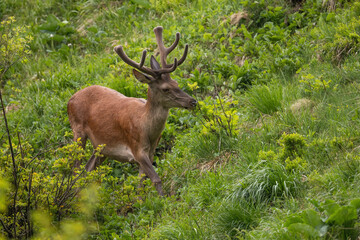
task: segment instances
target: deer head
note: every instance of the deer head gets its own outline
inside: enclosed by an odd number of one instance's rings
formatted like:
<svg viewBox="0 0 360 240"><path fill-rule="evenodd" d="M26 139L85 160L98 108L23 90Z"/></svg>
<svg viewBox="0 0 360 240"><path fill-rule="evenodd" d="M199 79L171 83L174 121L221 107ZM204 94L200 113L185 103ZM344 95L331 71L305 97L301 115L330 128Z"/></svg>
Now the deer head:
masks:
<svg viewBox="0 0 360 240"><path fill-rule="evenodd" d="M143 51L140 63L138 63L130 59L125 53L122 46L116 46L114 50L124 62L137 69L133 69L133 73L138 81L148 84L149 90L148 99L151 98L151 100L167 109L169 108L178 107L188 109L193 109L197 104L196 100L191 97L179 88L178 83L170 77L170 73L176 70L176 68L184 62L187 56L188 50L188 45L186 45L183 55L179 61L175 58L173 64L167 64L166 57L174 50L178 44L180 39L180 33L176 33L176 38L173 44L168 49L164 45L162 35L163 28L159 26L154 29L155 34L160 54L160 60L161 64L156 60L154 56L151 56L150 61L150 68L144 66L147 52L146 50Z"/></svg>

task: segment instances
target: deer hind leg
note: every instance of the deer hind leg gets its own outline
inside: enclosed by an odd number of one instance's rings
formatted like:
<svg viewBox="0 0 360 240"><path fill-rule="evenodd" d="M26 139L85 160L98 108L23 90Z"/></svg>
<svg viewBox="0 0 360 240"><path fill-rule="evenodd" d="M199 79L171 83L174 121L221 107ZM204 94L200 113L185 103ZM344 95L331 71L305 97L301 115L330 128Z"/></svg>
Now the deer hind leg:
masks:
<svg viewBox="0 0 360 240"><path fill-rule="evenodd" d="M73 141L76 142L77 142L80 137L80 140L81 146L84 150L85 148L86 142L88 138L85 132L80 130L73 130L74 137Z"/></svg>
<svg viewBox="0 0 360 240"><path fill-rule="evenodd" d="M77 142L80 137L80 146L83 148L81 149L85 149L87 138L88 140L87 134L86 136L85 132L81 131L77 131L73 130L74 136L73 142ZM75 168L79 168L81 163L81 161L77 159L76 161L75 159L75 165L74 163Z"/></svg>
<svg viewBox="0 0 360 240"><path fill-rule="evenodd" d="M85 166L85 170L88 172L96 169L98 166L102 164L102 163L105 159L105 157L99 157L95 155L95 150L94 152L90 158Z"/></svg>

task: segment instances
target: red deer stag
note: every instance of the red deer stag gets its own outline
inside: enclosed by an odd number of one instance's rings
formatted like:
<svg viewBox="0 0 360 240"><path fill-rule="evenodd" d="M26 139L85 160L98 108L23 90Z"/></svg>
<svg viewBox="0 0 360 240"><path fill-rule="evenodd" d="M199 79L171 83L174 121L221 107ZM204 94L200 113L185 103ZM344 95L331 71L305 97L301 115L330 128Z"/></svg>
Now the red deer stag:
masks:
<svg viewBox="0 0 360 240"><path fill-rule="evenodd" d="M173 64L168 64L166 60L167 56L178 44L181 35L177 32L175 42L168 48L164 46L162 38L163 27L156 27L154 30L160 54L161 67L153 55L151 56L150 63L151 68L143 66L146 58L146 49L143 53L140 63L131 60L125 53L122 46L117 46L113 49L125 63L137 69L133 69L133 74L138 81L148 84L147 100L137 98L127 97L116 91L102 86L92 86L84 88L73 95L68 102L68 114L75 142L79 137L83 148L87 139L90 138L94 148L106 144L102 152L103 157L98 157L93 154L84 168L88 171L92 171L104 161L105 156L123 162L136 162L139 166L139 175L146 174L155 186L159 194L163 195L161 180L152 165L153 161L153 156L166 122L170 108L178 108L193 109L197 104L196 100L191 97L179 88L177 82L171 78L170 73L183 63L186 58L188 50L188 45L186 45L183 55L178 61L175 57Z"/></svg>

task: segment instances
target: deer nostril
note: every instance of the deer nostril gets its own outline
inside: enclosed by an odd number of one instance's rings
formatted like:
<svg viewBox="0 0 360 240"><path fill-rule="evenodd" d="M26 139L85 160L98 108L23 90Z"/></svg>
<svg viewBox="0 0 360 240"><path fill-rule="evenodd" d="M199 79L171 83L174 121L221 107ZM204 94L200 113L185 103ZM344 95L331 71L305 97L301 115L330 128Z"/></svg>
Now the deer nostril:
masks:
<svg viewBox="0 0 360 240"><path fill-rule="evenodd" d="M191 100L190 104L192 105L190 106L196 106L197 105L197 101L195 100Z"/></svg>

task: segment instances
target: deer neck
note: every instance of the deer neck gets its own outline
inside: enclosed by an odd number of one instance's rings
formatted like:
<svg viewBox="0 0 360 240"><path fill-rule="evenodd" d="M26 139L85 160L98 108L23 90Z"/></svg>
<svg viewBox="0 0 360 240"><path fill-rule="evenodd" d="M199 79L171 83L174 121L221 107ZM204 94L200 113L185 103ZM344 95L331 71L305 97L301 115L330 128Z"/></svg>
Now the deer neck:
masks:
<svg viewBox="0 0 360 240"><path fill-rule="evenodd" d="M165 126L169 111L169 108L165 108L160 102L156 101L156 97L154 97L151 89L150 88L148 89L147 100L147 101L145 105L146 112L145 110L146 131L148 132L149 140L152 142L157 142L157 141L161 134Z"/></svg>

